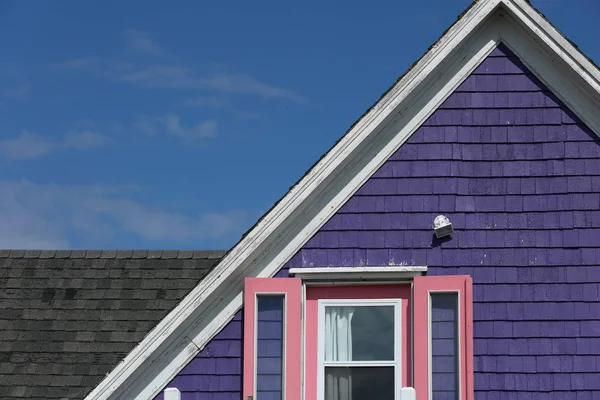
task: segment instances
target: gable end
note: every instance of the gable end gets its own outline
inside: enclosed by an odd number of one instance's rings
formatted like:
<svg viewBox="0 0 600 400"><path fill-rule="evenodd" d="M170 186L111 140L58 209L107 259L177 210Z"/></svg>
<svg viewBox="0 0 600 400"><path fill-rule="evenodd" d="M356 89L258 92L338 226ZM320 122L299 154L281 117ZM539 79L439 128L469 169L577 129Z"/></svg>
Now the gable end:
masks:
<svg viewBox="0 0 600 400"><path fill-rule="evenodd" d="M322 227L413 134L467 78L494 49L501 40L523 60L524 64L543 80L577 116L595 132L600 132L599 121L593 117L598 103L598 71L551 26L543 21L532 7L523 0L483 0L477 2L385 96L373 107L231 251L207 277L104 381L88 398L105 398L124 394L130 398L148 398L153 396L225 326L242 306L243 278L273 276ZM517 21L524 29L516 29L512 21Z"/></svg>

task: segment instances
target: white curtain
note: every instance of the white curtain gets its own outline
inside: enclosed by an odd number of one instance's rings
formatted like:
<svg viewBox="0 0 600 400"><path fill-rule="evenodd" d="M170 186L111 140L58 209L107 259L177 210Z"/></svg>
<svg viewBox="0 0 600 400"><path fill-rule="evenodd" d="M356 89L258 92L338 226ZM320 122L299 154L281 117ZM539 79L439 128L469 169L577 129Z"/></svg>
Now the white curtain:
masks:
<svg viewBox="0 0 600 400"><path fill-rule="evenodd" d="M354 307L326 307L325 320L325 361L352 361L352 337L351 322L354 312ZM325 400L352 400L352 387L351 374L349 368L326 368L325 379Z"/></svg>

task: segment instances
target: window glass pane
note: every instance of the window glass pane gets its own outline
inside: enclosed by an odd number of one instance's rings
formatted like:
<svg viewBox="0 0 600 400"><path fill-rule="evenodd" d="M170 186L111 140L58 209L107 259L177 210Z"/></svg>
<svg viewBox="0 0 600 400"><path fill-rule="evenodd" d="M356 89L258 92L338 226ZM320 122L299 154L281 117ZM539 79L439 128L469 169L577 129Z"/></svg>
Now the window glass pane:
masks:
<svg viewBox="0 0 600 400"><path fill-rule="evenodd" d="M283 364L284 296L257 295L257 363L256 390L258 399L282 400Z"/></svg>
<svg viewBox="0 0 600 400"><path fill-rule="evenodd" d="M325 400L394 400L394 367L325 367Z"/></svg>
<svg viewBox="0 0 600 400"><path fill-rule="evenodd" d="M326 306L325 311L325 361L394 361L394 306Z"/></svg>
<svg viewBox="0 0 600 400"><path fill-rule="evenodd" d="M431 293L431 333L432 375L432 400L458 400L459 392L458 376L459 372L458 363L459 363L458 306L458 293Z"/></svg>

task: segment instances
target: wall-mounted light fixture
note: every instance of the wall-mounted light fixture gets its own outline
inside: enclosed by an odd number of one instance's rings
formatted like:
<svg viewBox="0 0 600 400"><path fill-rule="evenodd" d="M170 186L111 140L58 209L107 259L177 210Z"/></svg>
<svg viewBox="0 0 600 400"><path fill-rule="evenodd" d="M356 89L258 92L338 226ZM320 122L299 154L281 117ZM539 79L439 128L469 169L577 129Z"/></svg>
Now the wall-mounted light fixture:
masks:
<svg viewBox="0 0 600 400"><path fill-rule="evenodd" d="M453 234L453 229L452 225L447 217L443 215L440 215L435 218L434 222L434 226L435 232L437 238L441 238Z"/></svg>

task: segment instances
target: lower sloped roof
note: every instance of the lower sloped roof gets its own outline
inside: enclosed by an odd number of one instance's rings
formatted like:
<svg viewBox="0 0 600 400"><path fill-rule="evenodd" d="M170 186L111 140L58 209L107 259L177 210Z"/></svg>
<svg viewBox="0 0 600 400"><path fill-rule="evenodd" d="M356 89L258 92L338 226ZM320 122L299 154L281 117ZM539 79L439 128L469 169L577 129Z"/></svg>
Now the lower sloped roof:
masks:
<svg viewBox="0 0 600 400"><path fill-rule="evenodd" d="M144 338L148 332L196 286L225 253L224 251L124 251L102 250L64 251L0 251L0 399L82 399Z"/></svg>

